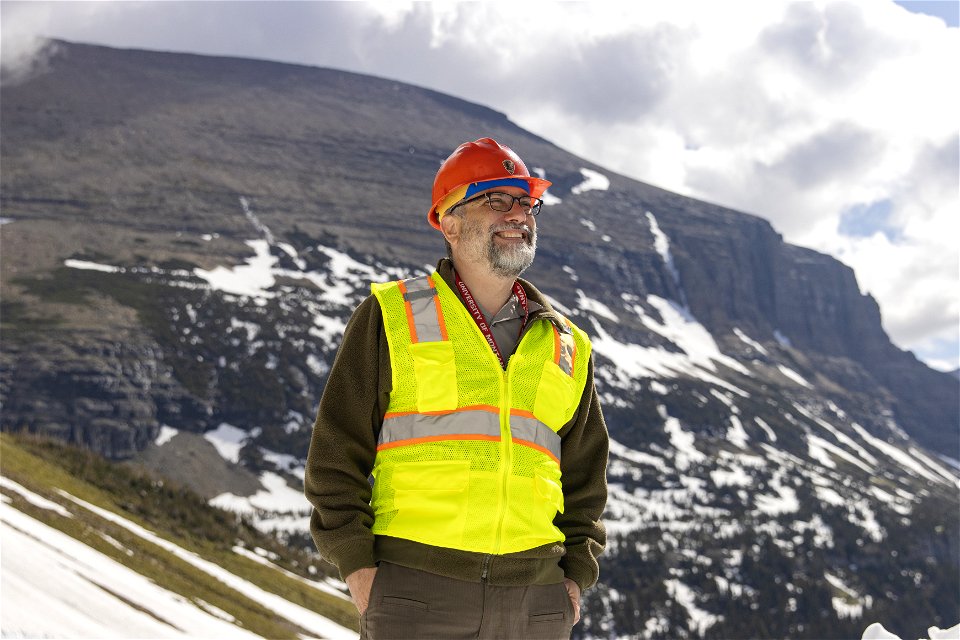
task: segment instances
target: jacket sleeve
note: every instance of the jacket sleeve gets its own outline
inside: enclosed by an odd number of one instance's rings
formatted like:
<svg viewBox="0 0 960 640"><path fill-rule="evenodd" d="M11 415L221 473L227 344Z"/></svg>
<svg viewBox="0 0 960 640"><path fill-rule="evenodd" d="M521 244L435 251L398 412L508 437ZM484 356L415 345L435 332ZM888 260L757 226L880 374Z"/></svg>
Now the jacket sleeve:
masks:
<svg viewBox="0 0 960 640"><path fill-rule="evenodd" d="M311 534L321 555L339 568L342 579L360 568L374 566L374 538L371 528L374 518L370 504L371 486L369 479L375 459L377 439L389 398L391 379L388 350L379 303L370 295L355 311L345 330L342 343L328 377L320 403L307 458L303 491L313 507L311 518Z"/></svg>
<svg viewBox="0 0 960 640"><path fill-rule="evenodd" d="M606 544L606 532L601 520L607 498L606 470L609 444L608 435L594 383L593 360L591 356L587 380L577 413L572 421L561 429L561 467L564 498L564 513L556 515L555 523L565 535L566 554L559 560L566 577L573 580L584 590L596 583L599 573L598 557Z"/></svg>

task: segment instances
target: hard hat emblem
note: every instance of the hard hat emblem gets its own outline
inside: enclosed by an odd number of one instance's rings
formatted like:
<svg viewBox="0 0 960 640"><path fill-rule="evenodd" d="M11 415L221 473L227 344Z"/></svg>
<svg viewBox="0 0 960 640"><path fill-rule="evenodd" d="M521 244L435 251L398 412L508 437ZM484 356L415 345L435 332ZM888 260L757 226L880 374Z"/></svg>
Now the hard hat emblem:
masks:
<svg viewBox="0 0 960 640"><path fill-rule="evenodd" d="M503 159L502 163L505 169L509 174L513 175L516 169L516 165L512 160L508 159Z"/></svg>

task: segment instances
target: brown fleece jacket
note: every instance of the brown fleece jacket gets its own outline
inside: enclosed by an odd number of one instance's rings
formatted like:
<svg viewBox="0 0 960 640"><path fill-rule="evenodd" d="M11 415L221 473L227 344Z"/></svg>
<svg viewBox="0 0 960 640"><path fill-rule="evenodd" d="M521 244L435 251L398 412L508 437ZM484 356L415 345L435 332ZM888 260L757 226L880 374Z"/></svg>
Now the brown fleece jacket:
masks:
<svg viewBox="0 0 960 640"><path fill-rule="evenodd" d="M600 518L607 498L606 471L608 436L594 384L592 357L589 364L588 379L576 414L561 430L561 466L565 511L553 520L566 537L562 544L550 544L522 552L495 556L428 545L393 537L375 535L370 531L374 520L369 477L373 468L379 432L389 401L392 385L390 355L378 301L371 295L356 309L347 326L320 403L308 455L305 476L305 494L312 504L311 533L321 555L337 566L343 578L360 568L374 566L382 560L468 581L486 580L495 585L552 584L568 576L584 590L596 582L599 570L597 559L607 539ZM529 299L544 307L531 313L529 323L541 321L562 322L541 293L527 281L520 280ZM438 265L438 272L455 292L452 263L444 258Z"/></svg>

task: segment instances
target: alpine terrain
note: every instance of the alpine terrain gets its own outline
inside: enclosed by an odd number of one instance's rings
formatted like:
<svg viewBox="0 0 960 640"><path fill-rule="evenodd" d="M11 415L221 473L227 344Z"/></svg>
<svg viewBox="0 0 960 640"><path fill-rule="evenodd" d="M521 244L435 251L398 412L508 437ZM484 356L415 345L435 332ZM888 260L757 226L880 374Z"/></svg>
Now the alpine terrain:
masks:
<svg viewBox="0 0 960 640"><path fill-rule="evenodd" d="M436 92L370 76L272 62L126 50L53 41L30 75L5 79L0 120L2 235L2 429L53 437L190 487L208 503L240 512L263 533L277 533L289 549L311 549L301 479L313 417L346 320L374 282L427 273L443 253L442 239L425 221L433 177L441 161L461 142L489 136L507 144L552 184L539 220L539 254L527 276L593 339L598 384L612 440L609 464L608 548L602 559L600 584L587 593L576 638L857 638L874 621L906 638L960 623L960 384L955 376L933 370L889 342L875 300L861 293L852 270L829 256L786 243L766 221L753 216L674 194L598 167L513 124L501 113ZM4 482L4 502L22 506L24 493ZM16 467L16 486L30 487L32 464ZM16 519L4 504L4 526Z"/></svg>

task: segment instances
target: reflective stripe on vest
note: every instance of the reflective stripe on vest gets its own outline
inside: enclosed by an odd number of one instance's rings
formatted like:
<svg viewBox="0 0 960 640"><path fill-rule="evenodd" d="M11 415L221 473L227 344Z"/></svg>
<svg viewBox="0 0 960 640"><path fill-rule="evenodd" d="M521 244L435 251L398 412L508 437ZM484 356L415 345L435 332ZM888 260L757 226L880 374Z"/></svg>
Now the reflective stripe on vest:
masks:
<svg viewBox="0 0 960 640"><path fill-rule="evenodd" d="M448 339L435 287L430 276L426 276L398 282L405 302L410 329L412 343L445 341Z"/></svg>
<svg viewBox="0 0 960 640"><path fill-rule="evenodd" d="M380 433L377 450L444 440L480 440L501 441L501 433L498 407L486 406L472 406L446 412L418 413L398 413L386 415ZM528 412L513 409L510 418L511 440L516 444L532 448L548 455L559 465L561 450L561 440L558 435Z"/></svg>

